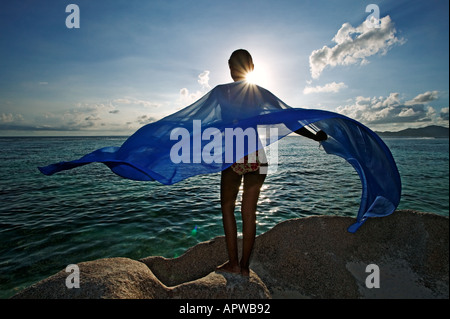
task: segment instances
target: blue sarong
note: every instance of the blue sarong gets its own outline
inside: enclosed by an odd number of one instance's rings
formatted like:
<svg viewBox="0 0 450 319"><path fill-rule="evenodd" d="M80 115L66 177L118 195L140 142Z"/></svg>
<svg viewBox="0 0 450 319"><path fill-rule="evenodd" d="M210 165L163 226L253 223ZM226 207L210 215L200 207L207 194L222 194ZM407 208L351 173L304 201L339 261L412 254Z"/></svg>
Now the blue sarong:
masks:
<svg viewBox="0 0 450 319"><path fill-rule="evenodd" d="M121 147L106 147L88 154L77 160L52 164L38 169L44 174L48 175L95 162L105 163L115 174L128 179L143 181L156 181L168 185L176 183L192 176L220 172L244 156L251 154L305 126L312 126L317 130L323 130L328 136L327 140L320 142L326 152L343 158L352 165L359 175L362 185L362 196L359 210L356 217L356 223L349 227L347 231L354 232L369 218L386 216L394 212L400 202L401 192L401 182L399 173L391 152L378 135L362 124L343 115L329 111L293 108L283 102L269 91L256 85L241 81L217 86L197 101L181 110L158 121L145 125L128 138ZM256 135L256 142L252 142L256 133L264 132Z"/></svg>

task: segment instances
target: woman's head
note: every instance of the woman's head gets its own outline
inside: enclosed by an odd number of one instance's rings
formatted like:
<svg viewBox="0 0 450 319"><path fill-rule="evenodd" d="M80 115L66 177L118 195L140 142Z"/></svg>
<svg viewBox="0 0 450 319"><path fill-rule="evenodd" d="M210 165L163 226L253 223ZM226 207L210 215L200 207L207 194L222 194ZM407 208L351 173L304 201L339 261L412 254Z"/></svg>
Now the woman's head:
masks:
<svg viewBox="0 0 450 319"><path fill-rule="evenodd" d="M253 71L254 67L252 57L249 52L243 49L240 49L233 52L228 62L230 69L231 76L234 81L240 81L245 79L247 74Z"/></svg>

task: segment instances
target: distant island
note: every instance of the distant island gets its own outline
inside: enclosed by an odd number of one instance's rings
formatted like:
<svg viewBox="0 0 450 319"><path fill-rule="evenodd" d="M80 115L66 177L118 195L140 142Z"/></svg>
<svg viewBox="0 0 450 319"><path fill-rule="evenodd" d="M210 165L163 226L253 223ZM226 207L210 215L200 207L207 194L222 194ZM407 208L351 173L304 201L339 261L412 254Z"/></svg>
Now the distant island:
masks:
<svg viewBox="0 0 450 319"><path fill-rule="evenodd" d="M384 131L386 132L376 132L379 136L384 137L417 137L440 138L449 138L449 128L440 126L432 125L434 126L429 126L421 128L410 128L396 132Z"/></svg>

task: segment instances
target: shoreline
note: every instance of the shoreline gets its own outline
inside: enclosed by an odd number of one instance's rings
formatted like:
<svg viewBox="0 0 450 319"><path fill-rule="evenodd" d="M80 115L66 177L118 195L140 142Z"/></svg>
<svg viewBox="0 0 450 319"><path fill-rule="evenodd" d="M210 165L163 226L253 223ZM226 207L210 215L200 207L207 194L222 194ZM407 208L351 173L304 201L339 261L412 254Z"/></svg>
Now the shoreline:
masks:
<svg viewBox="0 0 450 319"><path fill-rule="evenodd" d="M355 220L349 217L329 216L314 216L283 221L256 238L250 266L251 274L247 279L241 276L214 272L216 266L227 260L224 237L220 236L193 246L176 259L152 256L138 260L116 257L78 263L80 271L80 289L68 289L65 284L69 273L63 270L15 294L11 299L65 299L69 298L108 299L225 299L233 298L250 299L370 299L402 298L411 299L449 299L448 260L448 217L409 210L399 210L389 216L369 219L354 235L345 230ZM380 288L367 287L367 279L371 274L366 271L367 265L378 265Z"/></svg>

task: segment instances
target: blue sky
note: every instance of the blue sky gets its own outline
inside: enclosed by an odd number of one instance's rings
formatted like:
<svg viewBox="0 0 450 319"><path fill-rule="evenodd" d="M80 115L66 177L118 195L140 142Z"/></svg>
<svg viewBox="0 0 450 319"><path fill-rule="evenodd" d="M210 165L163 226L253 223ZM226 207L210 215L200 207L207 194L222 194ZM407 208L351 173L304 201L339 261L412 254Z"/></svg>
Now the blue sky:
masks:
<svg viewBox="0 0 450 319"><path fill-rule="evenodd" d="M449 98L449 2L445 0L416 1L412 0L365 1L361 0L268 1L264 0L234 1L175 0L155 1L22 0L18 1L3 1L0 5L0 135L129 135L143 125L169 114L191 103L216 85L231 82L226 62L234 49L245 48L253 55L255 67L260 73L259 84L268 89L290 106L328 110L342 113L362 122L375 130L399 130L409 127L421 127L434 124L448 126ZM66 28L66 5L77 4L80 11L80 28ZM380 11L380 28L372 28L364 21L371 14L365 11L368 4L376 4Z"/></svg>

